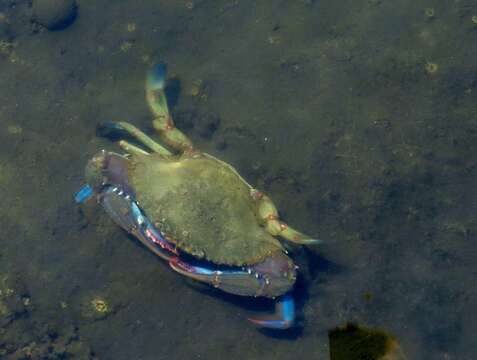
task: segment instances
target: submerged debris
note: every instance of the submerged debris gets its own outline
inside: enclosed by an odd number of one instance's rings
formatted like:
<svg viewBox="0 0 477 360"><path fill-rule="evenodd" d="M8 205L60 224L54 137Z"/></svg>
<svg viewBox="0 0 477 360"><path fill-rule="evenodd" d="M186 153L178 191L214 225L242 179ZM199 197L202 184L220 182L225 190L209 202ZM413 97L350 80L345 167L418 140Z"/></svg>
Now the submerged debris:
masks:
<svg viewBox="0 0 477 360"><path fill-rule="evenodd" d="M435 16L435 12L434 8L426 8L425 11L425 16L429 19L433 19Z"/></svg>
<svg viewBox="0 0 477 360"><path fill-rule="evenodd" d="M365 328L351 323L342 328L337 328L329 331L330 352L330 360L405 360L407 359L395 339L384 331Z"/></svg>
<svg viewBox="0 0 477 360"><path fill-rule="evenodd" d="M437 64L433 62L427 62L425 65L425 69L427 73L431 74L435 74L438 70L438 64Z"/></svg>
<svg viewBox="0 0 477 360"><path fill-rule="evenodd" d="M106 299L102 297L95 296L91 298L85 298L81 305L81 312L83 317L89 319L96 320L100 320L105 318L113 312L110 303Z"/></svg>

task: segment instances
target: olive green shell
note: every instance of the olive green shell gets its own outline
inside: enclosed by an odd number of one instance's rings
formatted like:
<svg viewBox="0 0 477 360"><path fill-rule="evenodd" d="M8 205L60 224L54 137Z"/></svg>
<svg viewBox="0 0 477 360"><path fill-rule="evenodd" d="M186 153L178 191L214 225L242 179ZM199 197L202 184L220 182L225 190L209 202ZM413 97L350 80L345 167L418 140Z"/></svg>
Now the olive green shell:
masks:
<svg viewBox="0 0 477 360"><path fill-rule="evenodd" d="M235 265L255 264L275 252L283 250L280 242L266 232L259 223L256 212L256 205L250 194L250 186L240 178L232 167L206 154L190 156L184 155L178 159L165 159L158 155L152 154L147 156L135 155L131 160L128 174L130 185L135 189L137 201L150 220L165 234L168 239L184 251L198 258L202 258L218 264Z"/></svg>

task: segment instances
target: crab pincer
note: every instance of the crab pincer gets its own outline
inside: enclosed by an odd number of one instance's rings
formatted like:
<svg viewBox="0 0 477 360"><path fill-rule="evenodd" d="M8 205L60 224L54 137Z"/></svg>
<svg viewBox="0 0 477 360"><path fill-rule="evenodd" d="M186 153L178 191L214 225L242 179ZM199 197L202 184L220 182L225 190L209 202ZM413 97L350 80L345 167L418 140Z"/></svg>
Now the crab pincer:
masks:
<svg viewBox="0 0 477 360"><path fill-rule="evenodd" d="M250 295L251 289L255 289L255 296L269 295L270 291L273 291L271 286L272 276L258 272L254 269L249 267L242 267L223 269L220 270L215 267L207 267L198 265L194 265L183 261L178 257L174 257L169 260L170 267L180 274L198 281L203 282L227 292L239 295ZM287 329L293 326L295 317L295 309L293 297L288 292L286 295L280 296L276 299L275 314L268 316L247 319L259 327L274 329ZM284 291L280 288L280 292Z"/></svg>
<svg viewBox="0 0 477 360"><path fill-rule="evenodd" d="M275 313L271 315L267 316L263 316L254 318L249 318L247 319L256 325L264 328L285 330L293 327L295 319L295 307L294 300L291 294L286 294L276 299L275 304Z"/></svg>

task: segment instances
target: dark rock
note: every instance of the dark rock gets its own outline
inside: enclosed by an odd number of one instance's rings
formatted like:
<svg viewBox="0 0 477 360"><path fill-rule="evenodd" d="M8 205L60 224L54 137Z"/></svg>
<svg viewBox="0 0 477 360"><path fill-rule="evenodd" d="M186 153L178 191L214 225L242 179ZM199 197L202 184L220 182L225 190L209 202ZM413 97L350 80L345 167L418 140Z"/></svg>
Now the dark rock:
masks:
<svg viewBox="0 0 477 360"><path fill-rule="evenodd" d="M35 21L50 30L61 30L67 27L75 20L77 13L77 8L75 0L34 0L32 4L33 13L33 17Z"/></svg>
<svg viewBox="0 0 477 360"><path fill-rule="evenodd" d="M351 360L366 359L370 360L389 359L401 360L406 358L396 340L390 335L385 332L380 330L364 328L355 324L347 324L346 327L333 329L329 332L330 356L330 360Z"/></svg>

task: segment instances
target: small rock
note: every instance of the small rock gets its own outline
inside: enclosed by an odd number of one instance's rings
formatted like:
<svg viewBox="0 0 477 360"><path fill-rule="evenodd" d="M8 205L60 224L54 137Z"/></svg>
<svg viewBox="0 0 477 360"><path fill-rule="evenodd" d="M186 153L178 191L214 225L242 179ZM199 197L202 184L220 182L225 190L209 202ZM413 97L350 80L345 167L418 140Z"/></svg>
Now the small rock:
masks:
<svg viewBox="0 0 477 360"><path fill-rule="evenodd" d="M75 20L77 13L77 6L75 0L34 0L32 6L34 20L45 27L50 30L60 30L67 27Z"/></svg>

